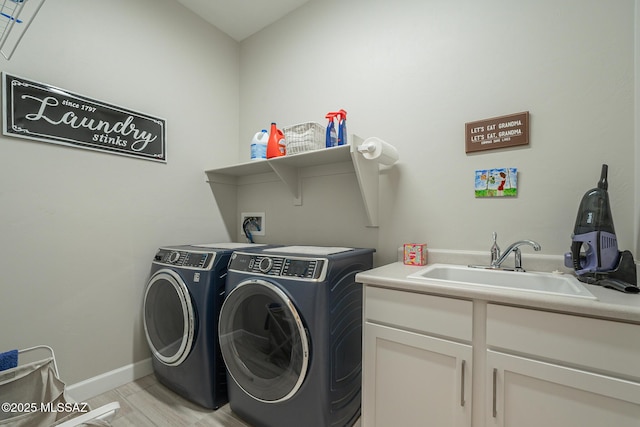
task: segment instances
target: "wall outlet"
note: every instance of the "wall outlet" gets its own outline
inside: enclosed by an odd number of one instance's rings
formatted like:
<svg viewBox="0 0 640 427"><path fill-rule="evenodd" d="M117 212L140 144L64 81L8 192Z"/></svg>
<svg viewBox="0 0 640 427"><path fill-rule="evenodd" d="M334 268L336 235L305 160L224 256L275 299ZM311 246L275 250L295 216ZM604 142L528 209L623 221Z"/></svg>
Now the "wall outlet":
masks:
<svg viewBox="0 0 640 427"><path fill-rule="evenodd" d="M253 236L265 236L265 212L242 212L240 220L241 235L246 237L244 230L243 225L247 219L252 220L249 230Z"/></svg>

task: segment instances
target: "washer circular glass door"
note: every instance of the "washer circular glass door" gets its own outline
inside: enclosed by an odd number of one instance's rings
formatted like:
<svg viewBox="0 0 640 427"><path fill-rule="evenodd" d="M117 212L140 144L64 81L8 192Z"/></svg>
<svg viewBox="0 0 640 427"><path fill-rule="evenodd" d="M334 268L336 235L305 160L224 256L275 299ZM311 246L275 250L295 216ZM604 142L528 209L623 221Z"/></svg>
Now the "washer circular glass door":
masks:
<svg viewBox="0 0 640 427"><path fill-rule="evenodd" d="M228 370L235 383L249 395L262 402L275 403L290 399L298 390L306 377L309 358L309 344L306 332L300 316L292 302L280 288L271 283L261 280L248 280L239 284L226 297L221 310L219 322L219 338L223 357Z"/></svg>
<svg viewBox="0 0 640 427"><path fill-rule="evenodd" d="M194 310L188 290L184 282L176 272L166 269L162 269L155 273L148 282L144 297L144 328L148 343L155 357L161 362L170 366L175 366L181 364L189 354L192 347L195 334L195 319Z"/></svg>

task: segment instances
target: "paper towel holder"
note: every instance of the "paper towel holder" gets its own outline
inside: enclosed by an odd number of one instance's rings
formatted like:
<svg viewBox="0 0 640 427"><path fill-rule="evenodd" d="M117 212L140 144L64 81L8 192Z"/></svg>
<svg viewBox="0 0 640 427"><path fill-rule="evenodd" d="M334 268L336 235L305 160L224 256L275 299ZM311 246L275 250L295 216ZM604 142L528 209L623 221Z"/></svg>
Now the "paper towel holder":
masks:
<svg viewBox="0 0 640 427"><path fill-rule="evenodd" d="M365 159L374 161L389 166L395 164L399 158L397 150L394 146L376 137L370 137L365 140L359 145L357 147L357 151L362 154Z"/></svg>

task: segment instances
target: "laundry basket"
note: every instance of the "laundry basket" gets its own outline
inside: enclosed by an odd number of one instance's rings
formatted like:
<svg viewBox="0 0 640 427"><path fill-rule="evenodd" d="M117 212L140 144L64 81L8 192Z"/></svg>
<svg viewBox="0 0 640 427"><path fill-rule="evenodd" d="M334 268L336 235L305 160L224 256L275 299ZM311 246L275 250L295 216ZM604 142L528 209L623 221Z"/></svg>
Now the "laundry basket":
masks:
<svg viewBox="0 0 640 427"><path fill-rule="evenodd" d="M25 427L44 427L55 426L60 427L83 426L109 426L108 420L112 419L120 407L118 402L113 402L91 411L86 403L75 403L65 395L65 384L60 380L53 350L47 346L37 346L26 349L2 353L2 356L13 358L16 366L6 370L0 371L0 403L2 407L0 414L0 426ZM31 362L22 363L23 355L25 359L36 360ZM43 359L35 356L45 353ZM19 355L21 363L16 363Z"/></svg>
<svg viewBox="0 0 640 427"><path fill-rule="evenodd" d="M282 129L285 137L287 155L297 154L309 151L317 150L325 147L326 128L318 123L312 122L308 122L285 127Z"/></svg>

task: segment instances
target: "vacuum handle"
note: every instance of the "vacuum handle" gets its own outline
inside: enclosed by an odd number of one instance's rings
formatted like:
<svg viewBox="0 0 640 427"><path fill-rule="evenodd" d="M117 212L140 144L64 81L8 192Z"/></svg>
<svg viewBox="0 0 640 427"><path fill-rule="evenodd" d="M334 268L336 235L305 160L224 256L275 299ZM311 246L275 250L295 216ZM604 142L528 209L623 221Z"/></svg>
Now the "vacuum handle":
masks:
<svg viewBox="0 0 640 427"><path fill-rule="evenodd" d="M582 246L582 242L578 241L573 241L571 247L571 252L574 271L575 270L577 271L582 270L582 266L580 260L580 250Z"/></svg>
<svg viewBox="0 0 640 427"><path fill-rule="evenodd" d="M601 189L607 190L608 188L607 175L608 177L608 167L607 163L602 165L601 176L597 186Z"/></svg>

